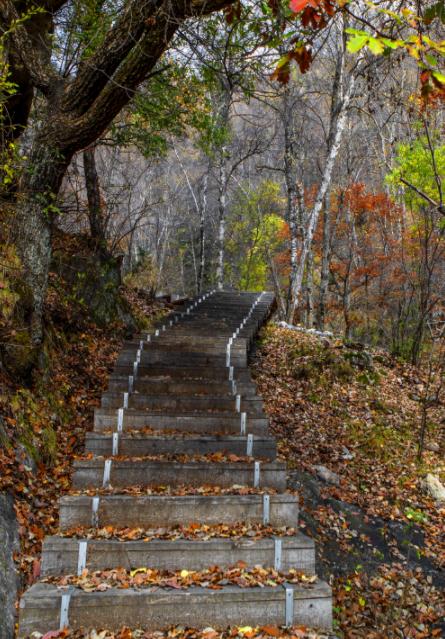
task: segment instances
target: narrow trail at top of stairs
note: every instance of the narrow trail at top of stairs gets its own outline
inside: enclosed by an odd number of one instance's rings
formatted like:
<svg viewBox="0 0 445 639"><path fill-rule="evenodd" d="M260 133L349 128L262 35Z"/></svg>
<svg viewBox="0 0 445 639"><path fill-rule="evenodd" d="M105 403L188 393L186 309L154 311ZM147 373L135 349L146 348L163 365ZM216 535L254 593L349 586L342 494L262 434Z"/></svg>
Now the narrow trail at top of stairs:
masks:
<svg viewBox="0 0 445 639"><path fill-rule="evenodd" d="M123 626L155 630L174 625L201 627L306 625L329 631L332 625L331 588L315 578L314 542L298 532L298 494L286 490L286 465L276 459L276 444L268 429L268 421L248 368L248 354L259 327L268 319L274 299L271 293L239 293L231 291L211 291L179 308L151 333L138 335L124 345L94 418L94 430L87 435L85 457L74 463L73 490L59 500L60 535L44 540L42 560L42 580L28 589L20 602L19 637L66 628L79 629L105 628L116 632ZM186 539L165 533L177 526L239 526L264 528L264 535L229 537L218 533L204 538ZM128 530L161 528L163 534L148 541L132 539ZM103 538L94 532L104 527L127 529L127 537ZM196 581L175 583L170 577L179 572L184 578L196 573ZM234 565L246 573L245 580L231 581ZM160 586L149 578L151 574L165 575ZM261 574L271 576L263 583L248 580ZM215 582L216 565L223 578Z"/></svg>

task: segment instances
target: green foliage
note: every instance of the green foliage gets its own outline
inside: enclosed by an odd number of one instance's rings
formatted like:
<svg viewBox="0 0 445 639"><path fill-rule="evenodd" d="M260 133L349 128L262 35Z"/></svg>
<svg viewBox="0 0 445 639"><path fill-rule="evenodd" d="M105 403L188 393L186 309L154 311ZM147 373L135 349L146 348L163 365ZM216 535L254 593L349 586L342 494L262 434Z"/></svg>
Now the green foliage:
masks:
<svg viewBox="0 0 445 639"><path fill-rule="evenodd" d="M443 41L430 38L427 33L423 32L421 37L419 37L418 25L423 23L428 25L437 19L441 22L445 22L445 14L443 1L441 0L426 9L423 16L419 17L415 10L404 7L398 13L370 2L367 4L379 13L384 14L386 18L399 27L399 32L406 34L403 39L394 37L388 29L387 35L380 33L372 35L366 31L347 27L346 31L350 36L347 46L350 53L356 53L366 47L373 53L377 55L383 53L387 54L392 50L403 48L408 55L415 59L421 68L426 69L429 63L428 56L435 54L441 57L445 57L445 46ZM405 27L404 32L400 27Z"/></svg>
<svg viewBox="0 0 445 639"><path fill-rule="evenodd" d="M166 69L153 77L150 81L135 97L129 108L113 126L111 132L114 142L119 145L135 144L145 157L158 157L167 154L171 137L181 137L191 128L200 131L206 131L210 126L210 104L205 92L205 85L192 70L185 68L170 60Z"/></svg>
<svg viewBox="0 0 445 639"><path fill-rule="evenodd" d="M361 50L366 47L375 55L381 54L391 49L396 49L404 46L404 42L401 40L392 40L388 38L378 37L374 37L366 32L351 28L349 28L345 31L351 36L348 41L347 48L352 53L357 53Z"/></svg>
<svg viewBox="0 0 445 639"><path fill-rule="evenodd" d="M67 8L67 21L66 32L69 33L68 39L65 32L61 46L65 55L74 57L78 55L79 61L87 61L103 43L106 34L122 7L122 3L111 0L74 0Z"/></svg>
<svg viewBox="0 0 445 639"><path fill-rule="evenodd" d="M397 149L396 166L386 177L386 181L392 188L395 193L399 192L400 186L404 187L404 198L407 205L416 211L427 202L412 189L406 186L401 181L402 177L433 200L439 202L438 186L435 177L434 162L436 166L438 175L442 177L445 173L445 145L438 145L430 149L426 136L421 136L411 143L400 144ZM436 141L438 135L433 137L433 145Z"/></svg>
<svg viewBox="0 0 445 639"><path fill-rule="evenodd" d="M6 103L9 98L16 93L17 85L11 82L9 67L6 61L4 50L4 45L5 33L0 38L0 130L2 135L4 135L8 126L7 109ZM14 181L15 169L18 159L18 152L16 146L13 142L8 142L0 154L0 175L1 183L0 187L6 187Z"/></svg>
<svg viewBox="0 0 445 639"><path fill-rule="evenodd" d="M284 205L284 200L280 194L280 184L266 179L255 190L243 190L239 189L235 196L235 201L228 224L228 233L229 239L227 243L228 265L228 276L234 286L243 290L264 290L267 286L269 279L270 260L279 250L283 242L286 224L281 216Z"/></svg>
<svg viewBox="0 0 445 639"><path fill-rule="evenodd" d="M428 521L428 517L421 511L410 507L406 507L405 510L405 515L407 519L411 522L422 524L423 523L427 523Z"/></svg>
<svg viewBox="0 0 445 639"><path fill-rule="evenodd" d="M252 54L264 42L264 38L258 29L259 25L259 15L250 7L239 5L235 10L240 16L216 14L210 16L201 23L199 37L202 46L197 51L197 55L201 62L197 71L202 82L207 88L212 108L205 126L201 128L198 146L210 158L215 158L230 141L231 137L229 118L229 107L232 93L242 94L247 101L254 91L256 79L255 72L261 68L261 56Z"/></svg>

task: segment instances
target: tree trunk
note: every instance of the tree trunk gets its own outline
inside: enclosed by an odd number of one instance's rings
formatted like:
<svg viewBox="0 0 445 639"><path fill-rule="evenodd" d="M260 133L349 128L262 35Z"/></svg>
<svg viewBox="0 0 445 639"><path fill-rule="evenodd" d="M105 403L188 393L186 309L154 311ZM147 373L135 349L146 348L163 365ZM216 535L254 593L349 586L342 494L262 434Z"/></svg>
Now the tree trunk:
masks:
<svg viewBox="0 0 445 639"><path fill-rule="evenodd" d="M226 147L224 146L221 150L221 160L219 174L218 205L218 240L217 244L218 248L218 256L216 278L218 289L222 289L224 285L225 242L226 218L227 173L226 160Z"/></svg>
<svg viewBox="0 0 445 639"><path fill-rule="evenodd" d="M329 283L330 268L331 248L331 235L330 212L330 199L328 194L325 199L325 203L323 213L323 226L322 249L322 258L320 278L319 305L318 311L317 326L318 330L325 331L326 312L327 298Z"/></svg>
<svg viewBox="0 0 445 639"><path fill-rule="evenodd" d="M205 249L206 239L205 218L207 206L208 177L209 177L208 171L204 176L204 181L200 209L199 245L199 262L198 285L198 293L202 293L205 267Z"/></svg>
<svg viewBox="0 0 445 639"><path fill-rule="evenodd" d="M218 251L216 275L216 280L218 289L222 289L224 285L225 245L226 218L227 191L229 178L228 169L229 154L228 143L230 123L230 109L232 101L232 87L228 85L226 81L222 79L218 99L217 123L219 131L225 131L225 140L218 149L219 157L218 202L218 236L217 243Z"/></svg>
<svg viewBox="0 0 445 639"><path fill-rule="evenodd" d="M283 118L284 140L284 172L286 189L287 213L290 235L290 268L289 285L287 294L286 309L287 322L293 323L292 301L292 290L297 271L299 247L299 240L301 241L302 196L297 185L297 179L300 147L296 130L296 112L295 105L296 91L294 83L290 82L284 89L283 96Z"/></svg>
<svg viewBox="0 0 445 639"><path fill-rule="evenodd" d="M44 304L48 281L49 268L51 259L51 243L53 223L57 213L56 198L69 161L57 148L50 147L44 139L38 138L34 142L27 165L24 170L19 185L20 197L17 201L16 208L17 213L15 223L15 242L22 266L24 289L21 296L20 305L24 323L23 329L27 331L29 340L27 352L20 355L21 367L23 374L36 363L36 358L43 340L43 320Z"/></svg>
<svg viewBox="0 0 445 639"><path fill-rule="evenodd" d="M104 218L102 208L99 178L97 170L95 154L95 147L93 146L83 150L83 161L85 182L88 204L88 216L91 236L99 253L106 251L106 231Z"/></svg>
<svg viewBox="0 0 445 639"><path fill-rule="evenodd" d="M351 298L350 279L350 275L349 270L344 280L343 297L343 312L345 324L345 340L352 340L352 326L350 316L350 304Z"/></svg>
<svg viewBox="0 0 445 639"><path fill-rule="evenodd" d="M282 291L276 266L274 259L268 247L266 247L266 252L268 261L272 276L274 288L275 296L277 301L278 311L279 316L281 320L286 320L286 306Z"/></svg>
<svg viewBox="0 0 445 639"><path fill-rule="evenodd" d="M305 323L307 328L313 328L314 319L313 314L313 253L311 249L308 256L306 270L306 312Z"/></svg>
<svg viewBox="0 0 445 639"><path fill-rule="evenodd" d="M295 310L298 305L308 255L311 248L313 237L323 205L323 203L330 186L335 163L346 127L348 110L357 77L356 73L351 74L347 91L344 92L345 51L344 46L339 54L337 74L333 90L331 125L327 143L328 152L319 189L313 206L307 217L307 223L304 230L305 231L296 274L292 287L291 301L289 316L293 317Z"/></svg>

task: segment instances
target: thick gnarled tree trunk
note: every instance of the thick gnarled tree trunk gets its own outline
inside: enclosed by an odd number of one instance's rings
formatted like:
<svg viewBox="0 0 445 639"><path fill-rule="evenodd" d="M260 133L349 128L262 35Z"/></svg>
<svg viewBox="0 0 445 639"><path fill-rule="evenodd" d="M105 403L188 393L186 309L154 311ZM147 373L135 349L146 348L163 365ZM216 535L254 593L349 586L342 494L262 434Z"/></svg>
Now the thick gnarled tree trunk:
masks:
<svg viewBox="0 0 445 639"><path fill-rule="evenodd" d="M16 204L16 215L14 233L17 250L22 264L24 286L21 303L23 315L29 331L29 340L30 352L28 358L23 352L22 357L26 369L35 359L35 349L39 347L43 339L43 312L51 255L51 242L53 225L57 212L57 195L69 161L56 147L50 145L44 136L35 139L32 151L19 183L19 193Z"/></svg>

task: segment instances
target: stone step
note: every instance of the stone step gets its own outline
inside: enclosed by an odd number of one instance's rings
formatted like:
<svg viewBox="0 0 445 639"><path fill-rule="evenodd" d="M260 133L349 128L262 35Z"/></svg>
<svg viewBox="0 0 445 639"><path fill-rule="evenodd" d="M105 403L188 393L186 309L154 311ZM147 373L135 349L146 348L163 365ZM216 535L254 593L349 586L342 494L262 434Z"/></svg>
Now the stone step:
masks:
<svg viewBox="0 0 445 639"><path fill-rule="evenodd" d="M72 629L106 628L115 632L124 626L156 630L179 624L185 627L203 627L224 628L228 626L301 625L330 630L332 626L331 590L327 584L319 582L312 585L289 584L290 594L284 586L242 588L235 586L225 586L220 590L196 587L182 590L153 588L135 589L112 589L101 592L87 592L74 588L68 591L53 585L41 583L33 585L22 598L20 605L19 637L24 638L32 632L46 633L60 629L62 596L70 592L69 607L66 616ZM67 598L62 602L67 606Z"/></svg>
<svg viewBox="0 0 445 639"><path fill-rule="evenodd" d="M89 527L93 525L100 527L110 525L117 527L148 527L189 525L197 522L207 525L238 522L255 523L267 523L274 527L288 526L294 528L298 527L298 497L290 492L281 494L265 494L183 495L179 496L163 495L103 495L94 497L89 495L68 495L60 497L59 504L60 530L65 530L79 526Z"/></svg>
<svg viewBox="0 0 445 639"><path fill-rule="evenodd" d="M274 438L266 437L253 437L250 450L246 436L213 436L191 435L187 434L183 436L177 434L171 435L147 435L136 432L127 434L123 433L119 434L117 441L117 450L119 455L130 455L128 456L163 454L205 454L219 452L223 452L241 455L251 454L257 457L272 460L276 459L276 444ZM99 456L111 456L113 449L113 436L100 433L88 432L86 435L85 450Z"/></svg>
<svg viewBox="0 0 445 639"><path fill-rule="evenodd" d="M189 337L198 335L206 339L213 339L215 328L215 320L210 320L207 322L200 322L199 325L190 321L185 321L181 324L177 324L175 329L168 327L165 332L160 333L159 341L163 340L169 331L174 331L176 335L184 340ZM227 324L222 324L217 327L218 334L223 336L226 343L236 330L239 329L238 339L245 341L248 347L250 346L255 333L261 322L251 320L240 329L240 323L234 322Z"/></svg>
<svg viewBox="0 0 445 639"><path fill-rule="evenodd" d="M142 380L146 378L185 379L192 380L227 381L229 378L229 369L225 366L192 366L171 364L171 366L161 365L139 365L137 369L137 379ZM133 375L134 369L133 364L127 364L123 365L116 365L111 376L113 380L116 377ZM236 382L250 382L252 381L249 369L245 368L234 367L233 375Z"/></svg>
<svg viewBox="0 0 445 639"><path fill-rule="evenodd" d="M141 336L141 338L124 343L122 352L134 352L141 347L143 351L157 350L161 351L174 350L179 352L192 353L201 353L212 354L225 352L228 343L230 338L232 339L231 348L234 352L246 352L248 341L244 338L232 338L232 334L227 337L200 336L195 333L190 335L185 336L181 333L177 333L174 327L168 328L157 337L152 335L149 342L145 339L146 335Z"/></svg>
<svg viewBox="0 0 445 639"><path fill-rule="evenodd" d="M134 392L138 392L142 394L158 396L161 395L170 395L201 396L209 395L221 397L233 397L234 386L228 379L222 380L194 380L166 378L149 378L137 378L133 385ZM108 393L127 392L129 389L129 381L128 376L116 377L109 379L108 389ZM256 397L256 385L252 382L241 382L235 383L235 391L243 397L250 398Z"/></svg>
<svg viewBox="0 0 445 639"><path fill-rule="evenodd" d="M235 396L222 397L207 395L196 396L190 395L182 395L176 396L173 394L157 396L135 392L128 395L128 408L139 410L184 410L187 412L205 412L211 410L215 410L219 412L246 412L250 415L255 415L264 416L263 402L259 397L253 398L240 398L239 405L240 409L238 410L237 400ZM107 392L102 395L101 402L101 407L117 409L123 406L124 398L124 393L111 393Z"/></svg>
<svg viewBox="0 0 445 639"><path fill-rule="evenodd" d="M209 317L211 314L214 319L221 321L233 319L240 321L248 316L252 310L251 316L263 316L268 310L267 304L258 304L252 309L252 304L239 304L235 301L231 304L226 304L222 305L216 302L207 302L197 306L191 305L181 310L180 313L184 313L186 317Z"/></svg>
<svg viewBox="0 0 445 639"><path fill-rule="evenodd" d="M243 321L246 325L250 321L259 321L264 320L269 311L267 308L257 306L251 314L249 308L236 309L235 306L229 310L221 309L218 305L210 306L199 306L197 307L190 307L189 309L177 310L171 315L165 317L157 323L158 328L164 325L171 327L179 327L184 323L204 323L212 321L218 326L231 325L239 326ZM169 324L170 320L174 321L173 325ZM222 335L219 332L214 335Z"/></svg>
<svg viewBox="0 0 445 639"><path fill-rule="evenodd" d="M226 351L213 354L204 354L193 352L185 352L174 350L145 349L141 351L140 362L140 366L145 367L151 365L172 365L177 366L182 364L187 366L204 367L217 367L224 368L226 365ZM234 351L231 355L231 362L233 366L242 367L247 366L247 356L246 352ZM135 360L135 352L123 351L117 359L116 366L120 366L132 365Z"/></svg>
<svg viewBox="0 0 445 639"><path fill-rule="evenodd" d="M242 418L242 413L227 414L221 413L190 413L170 411L159 412L130 409L124 409L123 414L123 430L135 430L149 427L155 430L177 430L198 433L214 434L218 433L233 434L241 434ZM99 432L118 429L118 410L97 408L94 415L94 431ZM266 436L268 432L268 417L253 416L246 419L246 433Z"/></svg>
<svg viewBox="0 0 445 639"><path fill-rule="evenodd" d="M190 540L186 539L138 541L123 541L116 539L81 539L55 536L47 537L43 542L41 576L71 574L78 574L80 556L80 568L85 567L91 571L104 570L123 567L129 571L141 567L162 570L175 570L179 568L187 570L202 570L215 565L225 569L241 561L250 566L262 565L268 567L274 567L284 572L294 569L301 571L307 575L312 575L315 571L315 546L313 540L301 534L291 536L254 538L244 537L235 539L213 538L206 540ZM85 553L85 562L82 561L82 552Z"/></svg>
<svg viewBox="0 0 445 639"><path fill-rule="evenodd" d="M215 309L219 311L223 311L224 316L231 314L235 314L244 316L252 310L252 304L257 300L254 298L243 300L239 298L234 298L230 299L229 298L222 300L223 299L210 298L194 307L194 303L185 305L185 311L188 308L197 312L202 312L207 311L210 309ZM253 312L263 311L268 309L270 305L269 300L262 300L253 307Z"/></svg>
<svg viewBox="0 0 445 639"><path fill-rule="evenodd" d="M266 488L281 491L286 490L286 467L284 463L279 461L269 462L233 462L201 461L179 462L168 460L143 460L131 459L125 460L105 459L74 460L72 482L73 488L92 488L110 485L114 487L147 486L171 486L186 485L195 487L204 486L217 486L226 488L235 485Z"/></svg>
<svg viewBox="0 0 445 639"><path fill-rule="evenodd" d="M167 322L167 327L165 331L161 331L158 337L149 332L140 333L134 336L133 339L125 341L123 346L124 350L135 349L140 348L140 342L143 341L143 348L150 346L155 346L161 348L168 346L187 350L208 349L221 349L225 348L232 333L225 336L220 335L208 336L202 336L190 331L189 335L179 332L179 328L175 325L170 327ZM233 342L233 346L241 350L245 350L248 345L248 340L237 337ZM146 341L147 334L150 335L150 341Z"/></svg>
<svg viewBox="0 0 445 639"><path fill-rule="evenodd" d="M229 339L238 328L239 330L239 337L249 342L253 333L262 322L262 317L253 315L247 319L242 317L224 318L219 318L218 313L205 315L206 316L191 313L180 318L181 319L170 327L169 321L160 325L161 336L166 335L170 331L174 332L178 335L187 335L192 333L195 335L202 335L208 338L218 334L224 338Z"/></svg>

